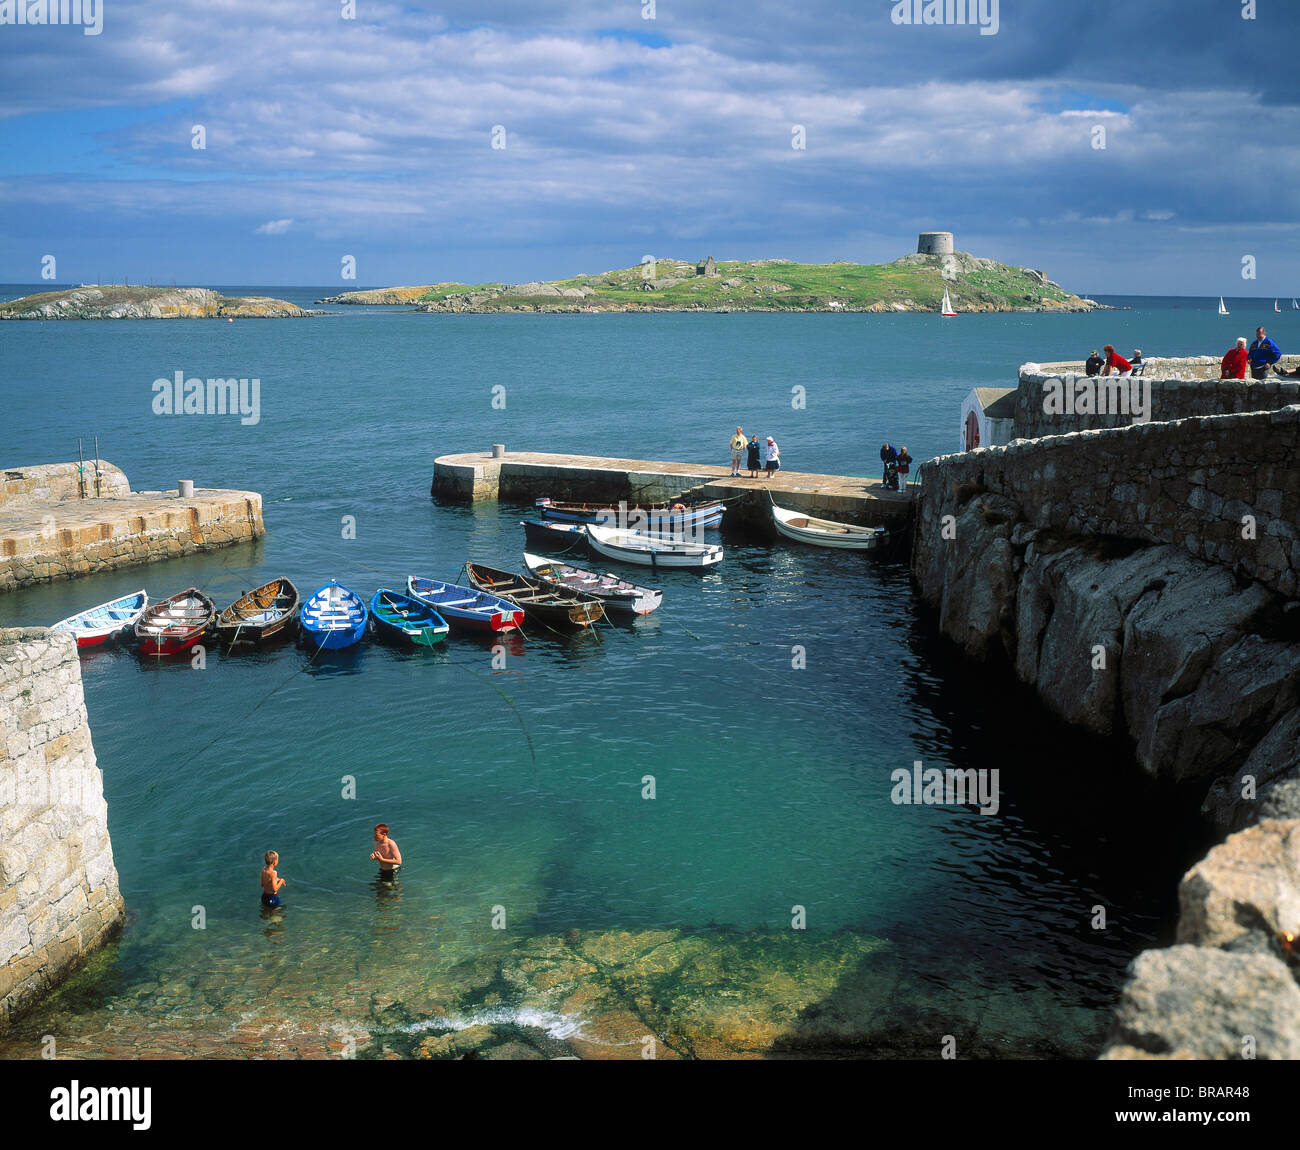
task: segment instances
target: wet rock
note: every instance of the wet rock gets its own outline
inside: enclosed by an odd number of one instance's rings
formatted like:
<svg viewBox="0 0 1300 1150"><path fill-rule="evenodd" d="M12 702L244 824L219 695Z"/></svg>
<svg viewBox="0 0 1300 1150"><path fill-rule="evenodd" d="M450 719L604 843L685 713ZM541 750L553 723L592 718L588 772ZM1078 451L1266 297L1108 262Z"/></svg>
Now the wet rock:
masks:
<svg viewBox="0 0 1300 1150"><path fill-rule="evenodd" d="M1208 792L1202 808L1220 831L1227 832L1238 830L1261 818L1300 818L1300 707L1281 718L1254 748L1233 778L1216 780Z"/></svg>
<svg viewBox="0 0 1300 1150"><path fill-rule="evenodd" d="M1284 931L1300 933L1300 820L1269 819L1237 833L1215 848L1183 878L1179 891L1180 911L1178 942L1276 956L1276 938Z"/></svg>
<svg viewBox="0 0 1300 1150"><path fill-rule="evenodd" d="M1129 1046L1154 1057L1229 1060L1249 1055L1259 1059L1300 1059L1300 991L1287 968L1275 959L1255 954L1238 954L1205 947L1180 945L1142 953L1132 964L1130 982L1125 986L1103 1058L1124 1058L1123 1049Z"/></svg>

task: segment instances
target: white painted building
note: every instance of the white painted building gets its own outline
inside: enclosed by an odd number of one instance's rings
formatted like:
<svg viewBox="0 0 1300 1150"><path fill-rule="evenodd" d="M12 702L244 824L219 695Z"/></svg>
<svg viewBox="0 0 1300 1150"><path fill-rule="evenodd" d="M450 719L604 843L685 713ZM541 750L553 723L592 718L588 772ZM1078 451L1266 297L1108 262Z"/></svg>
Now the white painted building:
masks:
<svg viewBox="0 0 1300 1150"><path fill-rule="evenodd" d="M1013 436L1017 388L975 387L962 403L960 450L966 451L1009 443Z"/></svg>

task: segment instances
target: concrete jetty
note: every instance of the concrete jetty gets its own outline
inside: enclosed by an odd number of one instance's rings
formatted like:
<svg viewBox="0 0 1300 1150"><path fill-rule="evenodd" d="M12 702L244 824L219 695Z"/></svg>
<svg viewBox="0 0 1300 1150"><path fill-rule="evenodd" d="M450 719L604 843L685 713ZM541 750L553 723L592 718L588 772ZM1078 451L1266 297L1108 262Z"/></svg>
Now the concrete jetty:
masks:
<svg viewBox="0 0 1300 1150"><path fill-rule="evenodd" d="M541 496L579 501L649 503L669 501L686 494L695 499L727 499L729 522L770 528L770 498L790 509L867 526L905 527L910 520L913 492L899 493L882 489L879 476L855 477L781 471L769 479L734 478L723 466L562 454L515 452L479 452L445 455L435 460L431 495L437 498L465 502L488 500L528 503Z"/></svg>
<svg viewBox="0 0 1300 1150"><path fill-rule="evenodd" d="M149 563L250 540L265 534L260 493L225 489L198 489L185 498L174 492L130 492L121 470L99 460L99 470L114 480L101 479L100 490L113 492L95 498L92 478L87 498L80 497L80 481L67 479L79 466L67 464L5 470L6 488L0 491L0 593L44 582Z"/></svg>

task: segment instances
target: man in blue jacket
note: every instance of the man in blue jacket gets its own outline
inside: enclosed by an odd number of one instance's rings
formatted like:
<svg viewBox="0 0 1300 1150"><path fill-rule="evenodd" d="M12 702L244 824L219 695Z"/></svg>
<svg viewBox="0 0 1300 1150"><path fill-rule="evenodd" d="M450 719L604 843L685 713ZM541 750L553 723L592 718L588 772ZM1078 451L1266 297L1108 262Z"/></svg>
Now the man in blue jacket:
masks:
<svg viewBox="0 0 1300 1150"><path fill-rule="evenodd" d="M1248 355L1252 378L1257 380L1267 378L1270 366L1281 358L1280 350L1274 342L1266 336L1265 330L1262 326L1256 329L1256 338L1249 348Z"/></svg>

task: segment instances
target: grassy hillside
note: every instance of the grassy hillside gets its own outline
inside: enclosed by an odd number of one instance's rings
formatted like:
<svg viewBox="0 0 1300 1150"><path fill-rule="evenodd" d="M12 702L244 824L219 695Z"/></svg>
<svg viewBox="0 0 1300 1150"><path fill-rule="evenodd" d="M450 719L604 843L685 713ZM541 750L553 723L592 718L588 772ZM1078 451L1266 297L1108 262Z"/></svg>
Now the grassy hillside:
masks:
<svg viewBox="0 0 1300 1150"><path fill-rule="evenodd" d="M412 300L428 311L718 310L859 311L937 311L946 287L957 311L1056 310L1088 310L1092 305L1047 280L1041 273L959 253L950 257L908 256L887 265L864 265L845 262L817 265L775 260L717 262L715 276L697 275L695 263L667 259L657 261L650 276L648 265L554 281L514 285L441 283L420 290L409 288L347 293L325 302L390 304Z"/></svg>

